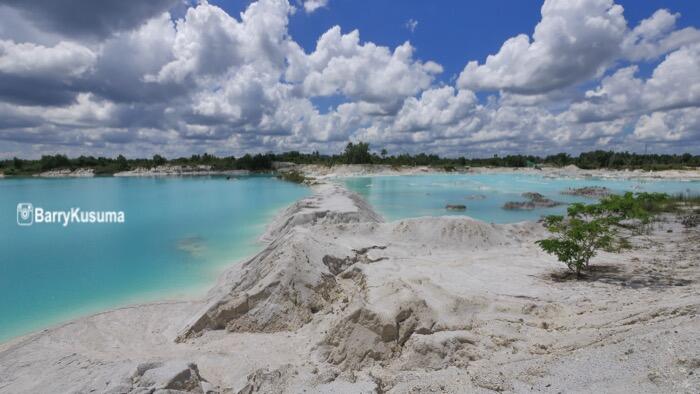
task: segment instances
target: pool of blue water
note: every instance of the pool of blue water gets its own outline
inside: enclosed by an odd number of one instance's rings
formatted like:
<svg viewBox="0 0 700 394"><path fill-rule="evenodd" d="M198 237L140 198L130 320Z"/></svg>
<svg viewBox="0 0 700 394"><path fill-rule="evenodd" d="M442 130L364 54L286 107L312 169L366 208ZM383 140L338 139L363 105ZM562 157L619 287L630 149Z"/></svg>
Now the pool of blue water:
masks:
<svg viewBox="0 0 700 394"><path fill-rule="evenodd" d="M0 332L0 341L81 315L130 303L203 293L226 266L257 251L261 247L256 241L267 223L278 210L310 193L305 187L264 176L246 176L233 180L217 177L52 179L0 179ZM38 224L20 227L17 223L17 204L27 202L47 210L66 210L77 206L83 211L125 211L124 223L72 223L65 227L60 224Z"/></svg>
<svg viewBox="0 0 700 394"><path fill-rule="evenodd" d="M577 188L587 186L604 186L617 193L628 191L637 192L700 193L700 182L690 182L675 180L613 180L593 178L551 178L543 176L508 173L504 174L440 174L422 175L357 177L341 178L340 182L361 195L381 214L387 219L392 220L422 216L467 215L477 219L495 223L508 223L538 219L544 215L565 213L566 205L551 208L535 209L530 211L506 210L502 208L505 203L511 201L525 201L521 194L527 192L538 192L551 199L566 203L595 201L589 198L560 194L568 188ZM464 211L449 211L444 208L448 204L463 204L468 208Z"/></svg>

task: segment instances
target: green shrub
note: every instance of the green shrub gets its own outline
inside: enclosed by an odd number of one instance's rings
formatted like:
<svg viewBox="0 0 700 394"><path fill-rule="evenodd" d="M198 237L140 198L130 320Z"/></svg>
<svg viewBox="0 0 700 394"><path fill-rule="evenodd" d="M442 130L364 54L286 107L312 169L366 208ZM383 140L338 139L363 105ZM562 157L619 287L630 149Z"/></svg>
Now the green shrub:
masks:
<svg viewBox="0 0 700 394"><path fill-rule="evenodd" d="M614 240L614 230L606 219L596 219L588 220L572 217L566 219L562 216L552 215L545 219L546 227L556 236L535 242L546 252L554 255L579 277L582 271L589 268L590 259L595 256L599 249L608 249L612 247Z"/></svg>
<svg viewBox="0 0 700 394"><path fill-rule="evenodd" d="M368 164L372 163L372 156L369 151L369 143L361 142L355 143L349 142L346 146L343 156L344 160L346 164Z"/></svg>
<svg viewBox="0 0 700 394"><path fill-rule="evenodd" d="M675 209L676 200L663 193L633 193L629 192L622 195L611 195L594 204L573 203L567 208L567 217L553 215L545 218L545 224L549 231L553 233L554 237L535 242L546 252L554 255L579 277L582 271L589 269L590 259L595 256L598 250L618 251L630 245L628 241L619 239L616 235L616 228L622 225L622 220L638 220L642 230L656 214L671 211Z"/></svg>
<svg viewBox="0 0 700 394"><path fill-rule="evenodd" d="M287 171L279 172L277 176L280 179L291 182L298 183L303 183L309 179L306 177L300 172L296 170L290 170L292 171Z"/></svg>
<svg viewBox="0 0 700 394"><path fill-rule="evenodd" d="M637 219L644 223L648 223L653 215L664 211L668 208L669 196L663 193L639 193L635 194L628 192L623 195L612 195L602 199L598 205L603 213L620 220L631 219Z"/></svg>

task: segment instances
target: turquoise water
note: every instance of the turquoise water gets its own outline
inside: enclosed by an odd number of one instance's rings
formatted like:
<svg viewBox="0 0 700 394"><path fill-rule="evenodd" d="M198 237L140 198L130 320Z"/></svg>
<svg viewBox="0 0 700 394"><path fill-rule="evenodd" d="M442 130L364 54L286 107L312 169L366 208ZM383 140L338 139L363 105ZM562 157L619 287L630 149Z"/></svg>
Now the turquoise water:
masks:
<svg viewBox="0 0 700 394"><path fill-rule="evenodd" d="M270 177L252 176L230 180L220 177L52 179L0 179L0 341L81 315L129 303L203 293L214 281L217 275L232 262L255 253L261 246L255 242L265 225L279 209L310 193L307 188ZM125 223L73 223L64 228L61 224L35 224L25 227L17 225L16 207L22 201L49 210L67 210L75 206L85 210L125 211Z"/></svg>
<svg viewBox="0 0 700 394"><path fill-rule="evenodd" d="M264 226L279 209L309 194L308 188L267 177L252 176L231 180L220 177L53 179L5 179L0 181L0 341L82 315L135 302L202 294L226 266L259 250L260 246L256 241ZM444 174L440 175L345 178L341 181L364 197L389 220L420 216L467 215L487 221L501 223L536 219L543 215L564 212L565 207L524 211L507 211L500 208L505 202L523 200L520 193L534 191L563 202L593 201L585 198L560 195L560 191L570 187L602 185L619 192L627 190L700 193L700 182L660 181L612 181L593 179L548 179L540 176L507 174L487 175ZM23 201L48 210L67 210L75 206L85 210L125 211L125 223L61 224L36 224L18 227L16 207ZM464 204L469 208L464 212L445 211L445 204Z"/></svg>
<svg viewBox="0 0 700 394"><path fill-rule="evenodd" d="M534 175L508 174L438 174L434 175L361 177L345 178L341 180L348 188L361 194L381 215L390 220L424 216L459 215L466 215L482 220L495 223L509 223L527 220L535 220L544 215L565 213L566 206L525 211L503 210L502 206L509 201L525 201L521 194L525 192L538 192L554 200L564 202L592 202L590 198L563 195L559 193L570 187L576 188L586 186L606 186L615 192L634 191L677 193L682 192L700 193L700 182L668 181L615 180L562 178L552 179ZM462 204L468 206L466 211L448 211L444 208L446 204Z"/></svg>

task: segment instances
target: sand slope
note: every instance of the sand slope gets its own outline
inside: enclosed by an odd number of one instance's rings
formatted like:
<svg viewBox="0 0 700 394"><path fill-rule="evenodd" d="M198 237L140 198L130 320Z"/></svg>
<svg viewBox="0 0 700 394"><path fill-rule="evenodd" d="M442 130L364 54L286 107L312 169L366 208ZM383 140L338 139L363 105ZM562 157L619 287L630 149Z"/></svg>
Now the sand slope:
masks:
<svg viewBox="0 0 700 394"><path fill-rule="evenodd" d="M457 173L480 174L504 173L527 174L555 178L583 178L657 180L664 179L671 180L694 181L700 180L700 169L692 168L680 170L645 171L640 169L632 170L594 169L589 170L581 169L574 165L570 165L563 167L557 167L543 166L538 168L526 167L458 167L450 170ZM287 168L294 168L302 172L306 175L318 179L327 179L339 177L372 176L410 175L446 173L444 167L434 166L397 166L373 164L341 164L330 166L310 164L294 165Z"/></svg>
<svg viewBox="0 0 700 394"><path fill-rule="evenodd" d="M201 392L241 393L314 392L531 392L696 392L700 386L699 279L700 231L683 228L673 216L655 225L651 234L630 236L636 249L620 254L602 254L594 261L602 267L587 281L562 281L551 278L564 267L532 244L545 234L540 224L529 222L507 225L494 225L464 217L422 218L386 223L359 197L335 185L319 185L314 195L292 205L275 219L262 238L268 243L261 253L226 272L204 300L141 305L84 318L0 345L0 393L111 392Z"/></svg>

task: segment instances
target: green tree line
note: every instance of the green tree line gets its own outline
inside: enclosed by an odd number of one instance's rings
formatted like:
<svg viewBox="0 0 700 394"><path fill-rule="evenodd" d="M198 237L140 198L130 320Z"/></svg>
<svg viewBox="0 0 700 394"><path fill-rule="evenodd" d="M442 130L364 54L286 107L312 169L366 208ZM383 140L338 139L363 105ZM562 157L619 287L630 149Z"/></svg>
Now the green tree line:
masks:
<svg viewBox="0 0 700 394"><path fill-rule="evenodd" d="M97 175L106 175L138 168L150 168L162 165L185 165L189 166L206 165L217 171L235 170L268 171L273 170L273 162L290 162L298 164L317 164L330 166L338 164L382 164L396 166L438 166L448 170L469 166L476 167L489 166L498 167L557 166L575 165L584 169L638 169L653 170L676 169L691 167L700 167L700 155L684 154L641 154L625 152L599 151L586 152L575 156L564 153L542 157L531 155L496 155L485 158L467 158L463 156L455 158L440 157L439 155L422 153L412 155L406 153L391 155L384 149L379 152L371 151L369 143L363 142L354 143L350 142L342 152L333 155L321 154L317 151L310 153L292 151L283 153L247 154L240 157L229 156L219 157L206 153L171 159L167 159L160 155L155 155L151 158L126 159L122 154L114 158L86 156L71 158L61 154L43 156L38 160L28 160L17 158L0 160L0 171L6 175L29 175L51 170L86 168L93 169Z"/></svg>

